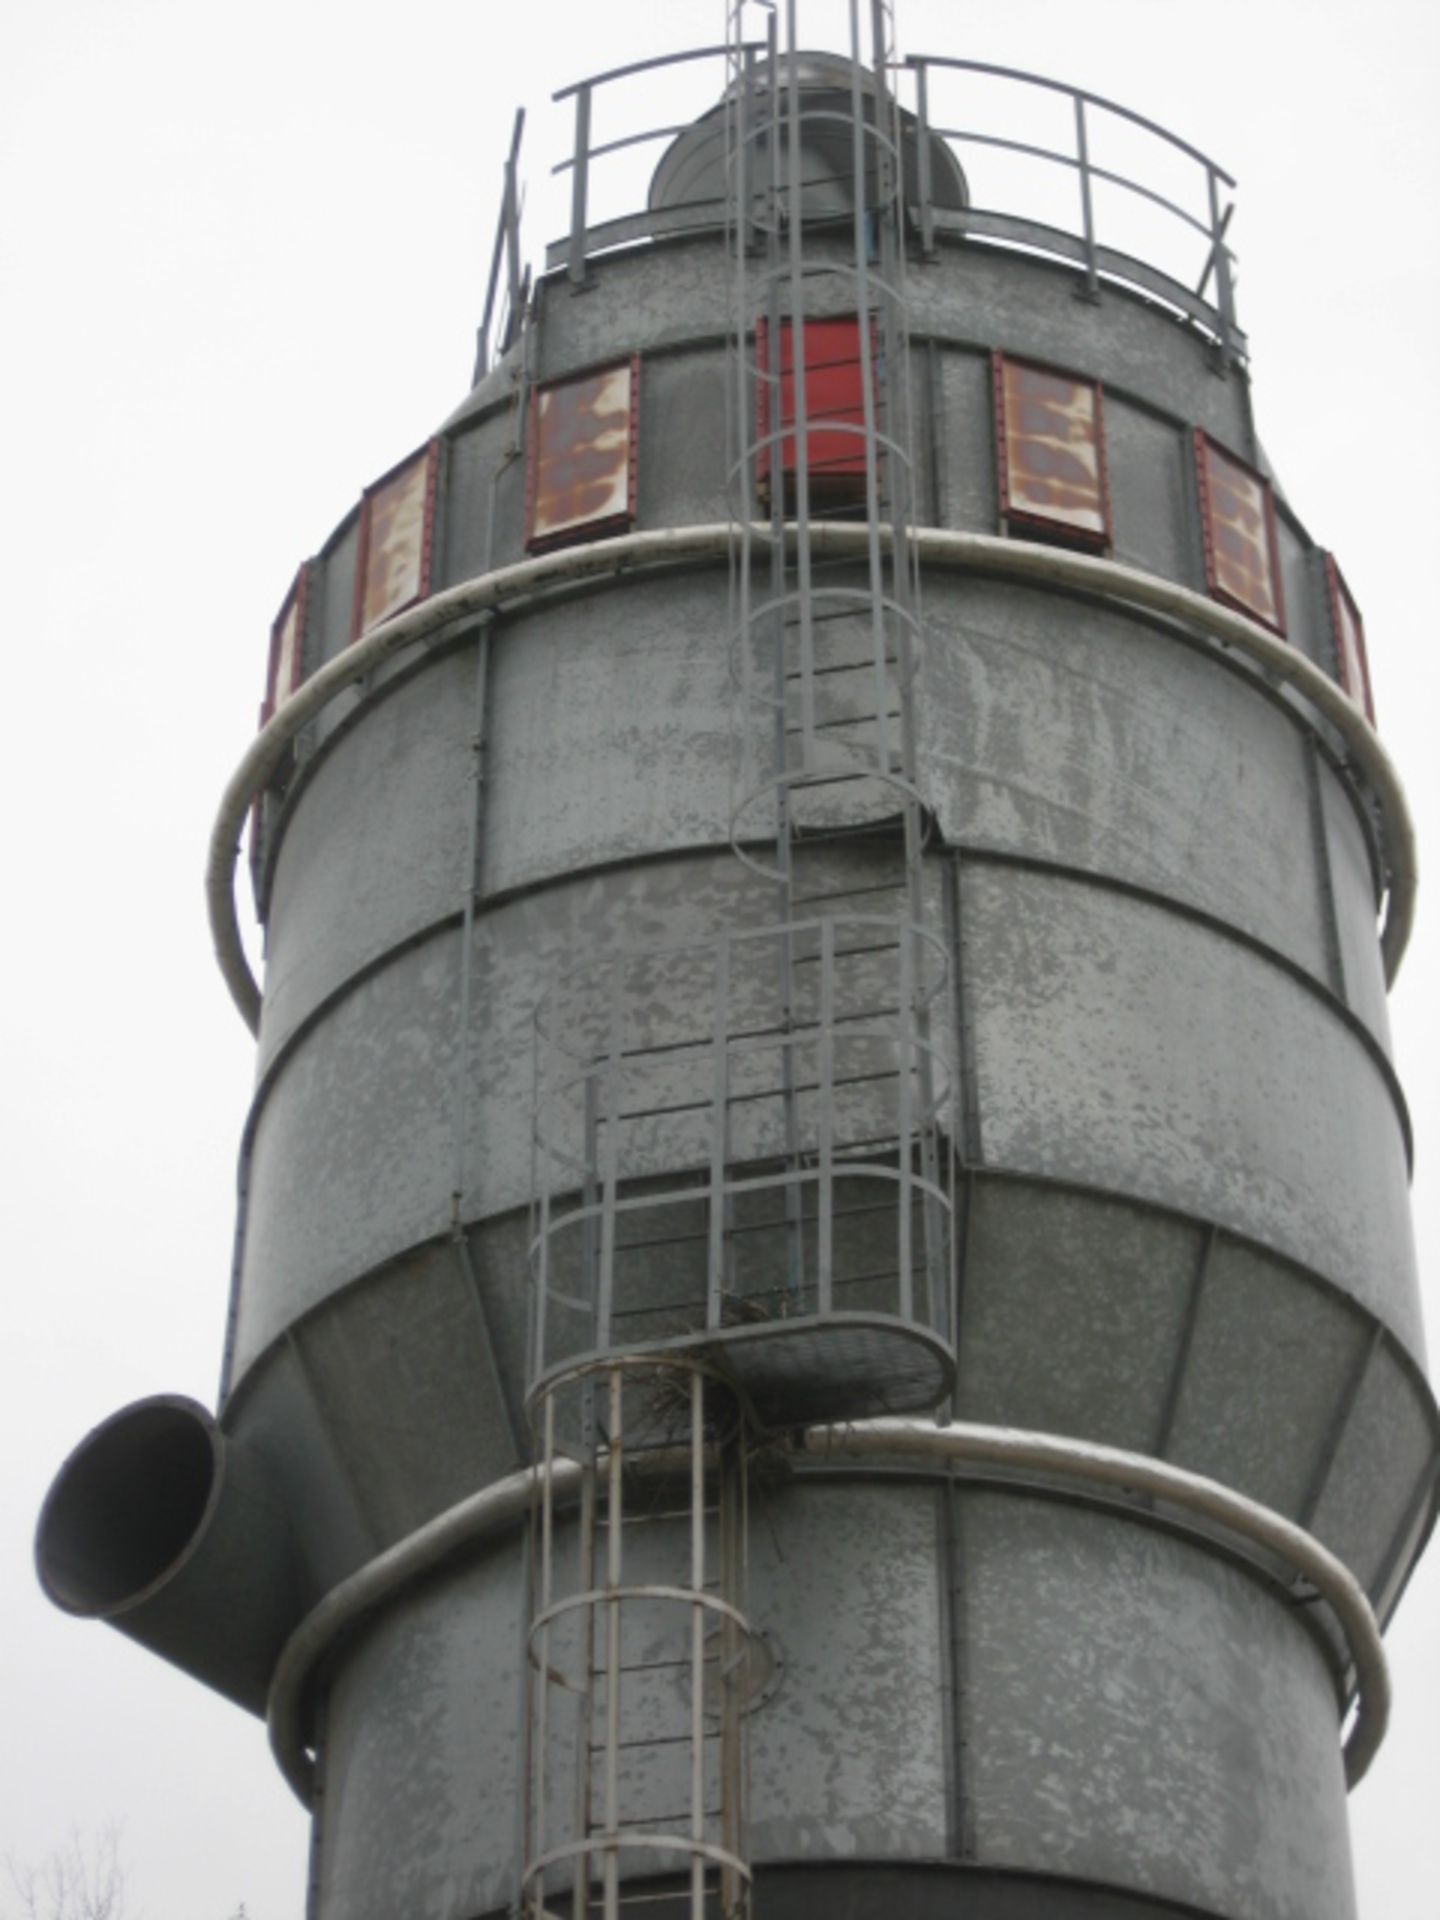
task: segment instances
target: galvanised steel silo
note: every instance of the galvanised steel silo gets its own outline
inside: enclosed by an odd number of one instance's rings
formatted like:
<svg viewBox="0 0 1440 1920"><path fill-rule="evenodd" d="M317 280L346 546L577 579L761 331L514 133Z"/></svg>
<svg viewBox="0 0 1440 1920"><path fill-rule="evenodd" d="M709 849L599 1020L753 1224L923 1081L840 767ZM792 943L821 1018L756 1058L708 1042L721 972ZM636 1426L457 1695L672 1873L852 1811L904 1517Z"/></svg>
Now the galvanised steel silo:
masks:
<svg viewBox="0 0 1440 1920"><path fill-rule="evenodd" d="M1375 734L1361 615L1336 564L1292 515L1256 441L1227 240L1231 183L1218 164L1124 109L1045 79L896 50L889 4L852 5L841 52L811 52L786 8L729 5L726 44L654 62L710 62L716 105L690 126L599 137L591 112L633 68L574 86L573 226L530 283L519 246L518 138L510 161L475 390L438 434L379 480L294 581L274 626L264 723L216 823L210 899L222 969L261 1046L242 1154L232 1313L218 1415L179 1398L141 1402L94 1431L61 1470L40 1521L40 1575L62 1607L108 1618L258 1713L314 1821L311 1914L340 1916L943 1914L1346 1920L1353 1912L1343 1799L1384 1731L1383 1622L1434 1519L1437 1414L1423 1375L1407 1198L1409 1132L1384 1017L1415 890L1405 799ZM989 160L1018 152L1062 177L1077 217L981 196ZM245 818L268 953L263 997L243 962L231 881ZM662 148L642 209L593 214L599 170L650 138ZM1156 173L1120 176L1091 146L1116 116L1152 144ZM1145 258L1106 225L1117 200L1171 224ZM1041 91L1066 114L1074 144L1041 150L1025 102ZM958 118L976 88L999 89L1010 118Z"/></svg>

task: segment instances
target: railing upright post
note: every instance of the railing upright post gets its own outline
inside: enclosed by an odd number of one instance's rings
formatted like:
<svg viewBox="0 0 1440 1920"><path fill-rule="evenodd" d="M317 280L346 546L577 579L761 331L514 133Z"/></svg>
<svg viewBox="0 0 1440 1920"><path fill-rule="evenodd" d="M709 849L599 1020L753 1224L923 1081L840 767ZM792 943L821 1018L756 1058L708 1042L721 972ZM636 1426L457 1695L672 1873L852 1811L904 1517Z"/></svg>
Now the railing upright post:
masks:
<svg viewBox="0 0 1440 1920"><path fill-rule="evenodd" d="M510 151L505 164L502 216L506 261L507 289L507 312L501 350L507 352L519 333L523 313L522 271L520 251L518 163L524 123L524 109L517 112Z"/></svg>
<svg viewBox="0 0 1440 1920"><path fill-rule="evenodd" d="M922 257L932 261L936 256L928 103L928 65L922 57L912 57L910 62L916 73L917 189Z"/></svg>
<svg viewBox="0 0 1440 1920"><path fill-rule="evenodd" d="M755 123L755 48L747 44L743 50L740 93L737 105L738 129L735 190L737 198L738 245L745 256L755 251L756 241L754 218L754 190L751 185L750 144Z"/></svg>
<svg viewBox="0 0 1440 1920"><path fill-rule="evenodd" d="M1082 298L1098 303L1099 295L1092 189L1089 161L1087 128L1084 97L1077 92L1074 97L1077 155L1081 193L1085 261L1085 286Z"/></svg>
<svg viewBox="0 0 1440 1920"><path fill-rule="evenodd" d="M575 135L572 176L572 203L568 274L573 287L577 289L587 285L586 231L588 207L588 164L590 155L591 87L586 82L576 90Z"/></svg>
<svg viewBox="0 0 1440 1920"><path fill-rule="evenodd" d="M1234 348L1235 322L1234 291L1230 256L1225 236L1229 217L1228 212L1222 216L1219 203L1219 181L1215 167L1211 164L1207 169L1207 177L1213 265L1216 277L1216 296L1220 327L1220 350L1222 367L1227 370L1237 357Z"/></svg>

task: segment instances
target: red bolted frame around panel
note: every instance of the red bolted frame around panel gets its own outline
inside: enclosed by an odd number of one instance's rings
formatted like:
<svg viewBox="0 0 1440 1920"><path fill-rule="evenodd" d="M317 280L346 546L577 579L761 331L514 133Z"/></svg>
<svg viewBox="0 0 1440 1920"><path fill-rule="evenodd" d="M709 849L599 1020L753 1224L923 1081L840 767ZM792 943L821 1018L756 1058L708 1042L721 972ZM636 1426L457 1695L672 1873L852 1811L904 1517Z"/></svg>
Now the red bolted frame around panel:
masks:
<svg viewBox="0 0 1440 1920"><path fill-rule="evenodd" d="M441 444L438 436L394 466L363 491L361 503L350 638L352 642L371 627L429 596L432 586L432 565ZM412 593L367 622L365 616L375 499L422 461L426 462L421 536L416 587Z"/></svg>
<svg viewBox="0 0 1440 1920"><path fill-rule="evenodd" d="M1375 726L1375 712L1363 618L1333 555L1327 551L1324 556L1327 597L1340 684L1353 701L1363 710L1371 726Z"/></svg>
<svg viewBox="0 0 1440 1920"><path fill-rule="evenodd" d="M525 551L539 553L624 531L634 524L636 514L641 361L638 354L590 368L531 389L528 414L525 510ZM598 489L604 489L608 473L612 497L617 469L579 435L579 426L586 416L594 417L593 404L604 382L623 369L628 372L627 423L624 439L624 506L589 515L563 513L566 491L580 487L585 480ZM582 390L576 398L575 417L568 422L572 439L546 448L545 400L573 388ZM577 472L590 449L594 470ZM582 393L587 387L594 390L588 405ZM565 466L573 468L567 482ZM563 434L564 425L553 430Z"/></svg>
<svg viewBox="0 0 1440 1920"><path fill-rule="evenodd" d="M1194 459L1199 501L1207 590L1211 597L1245 615L1284 639L1287 635L1273 493L1270 482L1251 465L1214 440L1200 427L1193 428ZM1268 588L1274 614L1269 614L1243 595L1226 588L1220 577L1223 561L1217 549L1216 530L1217 517L1213 491L1216 479L1211 469L1217 465L1230 468L1253 483L1260 493L1264 526L1264 550L1268 567Z"/></svg>
<svg viewBox="0 0 1440 1920"><path fill-rule="evenodd" d="M1103 417L1103 390L1099 382L1071 371L1022 357L996 351L991 356L1000 522L1002 530L1036 534L1056 544L1076 545L1093 552L1108 553L1113 546L1113 523ZM1009 367L1038 373L1077 388L1088 389L1093 396L1093 443L1096 451L1095 508L1103 525L1090 529L1015 503L1011 489L1010 432L1005 375Z"/></svg>
<svg viewBox="0 0 1440 1920"><path fill-rule="evenodd" d="M312 561L306 559L299 567L271 628L265 690L258 723L263 728L274 714L297 689L303 677L303 656ZM278 684L284 631L293 611L294 635L288 683L283 687Z"/></svg>
<svg viewBox="0 0 1440 1920"><path fill-rule="evenodd" d="M812 483L835 483L850 490L866 473L866 447L858 320L857 316L806 317L803 324L805 357L807 470ZM756 402L756 480L762 486L768 485L772 469L778 463L784 482L796 472L793 342L793 326L789 317L781 320L779 367L771 377L768 326L762 317L755 328ZM872 366L879 360L872 320L871 339ZM772 421L773 395L778 395L778 420Z"/></svg>

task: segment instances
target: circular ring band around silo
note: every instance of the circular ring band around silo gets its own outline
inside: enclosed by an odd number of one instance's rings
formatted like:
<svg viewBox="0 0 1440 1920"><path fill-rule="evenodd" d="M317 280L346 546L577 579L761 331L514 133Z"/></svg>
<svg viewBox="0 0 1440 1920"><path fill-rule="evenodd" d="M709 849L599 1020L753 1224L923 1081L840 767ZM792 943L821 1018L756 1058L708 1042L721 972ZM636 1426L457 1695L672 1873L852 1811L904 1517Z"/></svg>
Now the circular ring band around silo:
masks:
<svg viewBox="0 0 1440 1920"><path fill-rule="evenodd" d="M1155 1458L1065 1436L959 1422L944 1428L921 1420L881 1420L809 1430L802 1438L806 1452L859 1459L872 1454L929 1461L947 1466L1043 1476L1081 1489L1121 1489L1137 1500L1155 1500L1226 1532L1240 1545L1276 1557L1311 1587L1332 1610L1343 1632L1354 1677L1354 1717L1343 1744L1346 1781L1352 1789L1365 1775L1385 1737L1392 1705L1388 1666L1373 1610L1355 1577L1324 1545L1289 1519L1220 1483ZM308 1680L343 1633L441 1565L512 1532L530 1510L535 1469L526 1469L495 1482L424 1524L331 1590L312 1610L286 1644L272 1676L267 1713L271 1745L280 1769L302 1802L309 1804L315 1774L304 1731ZM577 1496L581 1470L560 1460L555 1477L556 1496Z"/></svg>
<svg viewBox="0 0 1440 1920"><path fill-rule="evenodd" d="M258 1032L261 996L241 939L234 895L235 869L249 808L272 780L293 740L318 712L392 656L486 614L502 613L610 577L725 563L735 534L727 522L640 531L527 559L450 587L372 630L305 681L249 745L222 796L210 839L205 882L212 937L221 973L246 1024ZM1413 927L1418 862L1412 819L1397 770L1361 711L1335 681L1294 648L1256 623L1179 583L1088 554L969 532L921 528L914 537L921 565L986 574L1095 597L1166 616L1239 653L1303 697L1338 733L1378 803L1388 896L1381 942L1387 981L1394 982ZM833 554L861 553L869 537L865 527L826 523L810 529L811 544Z"/></svg>

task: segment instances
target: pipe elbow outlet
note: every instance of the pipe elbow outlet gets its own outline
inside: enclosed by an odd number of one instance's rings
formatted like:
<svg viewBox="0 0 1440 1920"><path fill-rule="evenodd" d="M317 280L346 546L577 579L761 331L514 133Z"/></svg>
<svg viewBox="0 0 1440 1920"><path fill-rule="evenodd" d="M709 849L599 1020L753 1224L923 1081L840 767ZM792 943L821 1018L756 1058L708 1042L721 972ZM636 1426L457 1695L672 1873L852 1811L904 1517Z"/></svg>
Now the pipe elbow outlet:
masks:
<svg viewBox="0 0 1440 1920"><path fill-rule="evenodd" d="M286 1516L257 1452L227 1438L207 1409L186 1397L165 1395L134 1402L94 1428L66 1459L46 1496L37 1525L35 1555L40 1584L57 1607L78 1617L102 1619L253 1713L263 1714L270 1677L283 1643L301 1615L299 1587Z"/></svg>

